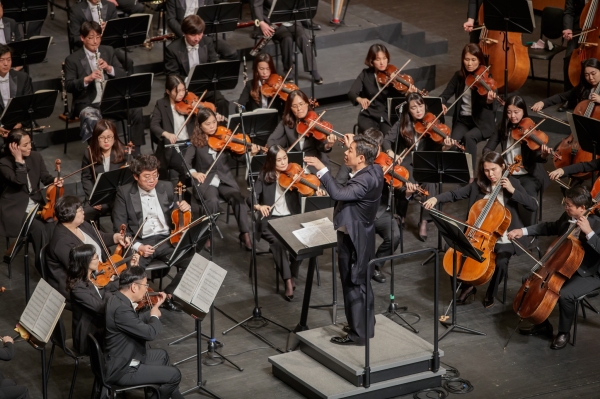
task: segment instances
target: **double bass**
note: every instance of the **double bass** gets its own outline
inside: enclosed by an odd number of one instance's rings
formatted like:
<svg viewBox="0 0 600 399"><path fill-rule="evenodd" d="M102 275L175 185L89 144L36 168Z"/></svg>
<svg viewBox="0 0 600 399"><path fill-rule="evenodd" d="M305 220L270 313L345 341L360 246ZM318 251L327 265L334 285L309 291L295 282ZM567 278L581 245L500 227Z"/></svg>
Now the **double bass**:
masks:
<svg viewBox="0 0 600 399"><path fill-rule="evenodd" d="M489 281L495 270L495 254L494 250L497 240L502 237L510 225L512 217L509 210L500 204L497 198L503 186L499 183L489 195L488 199L481 199L474 203L469 212L466 224L473 226L475 228L467 228L465 235L474 247L482 252L484 261L480 263L468 257L463 257L462 253L458 252L459 265L457 264L458 278L474 286L481 285ZM443 265L446 272L452 277L454 268L453 262L455 249L449 248L443 259ZM505 178L521 168L521 156L516 156L515 163L507 167L501 178Z"/></svg>
<svg viewBox="0 0 600 399"><path fill-rule="evenodd" d="M599 0L590 0L584 7L580 15L580 27L582 31L579 36L578 42L579 44L577 48L573 50L570 58L568 70L568 76L570 81L573 86L578 86L581 76L581 66L583 61L590 58L598 58L600 54L599 46L600 40L598 33L598 27L600 27L600 13L598 13L598 4Z"/></svg>

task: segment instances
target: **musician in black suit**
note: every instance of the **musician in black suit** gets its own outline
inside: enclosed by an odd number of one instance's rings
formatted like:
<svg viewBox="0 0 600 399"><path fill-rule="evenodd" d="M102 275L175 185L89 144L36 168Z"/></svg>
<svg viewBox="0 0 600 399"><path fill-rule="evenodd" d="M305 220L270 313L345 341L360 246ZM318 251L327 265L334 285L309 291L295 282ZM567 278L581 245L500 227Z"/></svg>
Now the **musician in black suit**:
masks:
<svg viewBox="0 0 600 399"><path fill-rule="evenodd" d="M19 30L19 25L14 19L3 16L4 12L2 3L0 1L0 32L0 44L7 44L9 43L23 40L23 36L20 29Z"/></svg>
<svg viewBox="0 0 600 399"><path fill-rule="evenodd" d="M77 50L83 46L82 40L80 37L80 30L83 23L87 21L93 21L100 24L103 29L107 21L118 18L116 6L112 2L105 0L88 0L72 5L70 9L70 17L69 34L74 46L74 50ZM100 11L102 23L100 23L98 8L100 8Z"/></svg>
<svg viewBox="0 0 600 399"><path fill-rule="evenodd" d="M181 373L176 367L170 366L168 353L163 349L150 349L148 343L156 339L162 328L160 306L166 298L166 293L160 293L158 301L150 310L138 313L134 309L135 303L143 300L148 288L148 281L144 269L140 267L132 267L120 274L119 285L119 290L109 298L106 307L106 332L105 336L106 352L106 366L105 371L108 384L131 386L149 384L158 384L161 398L184 399L179 390L179 385L181 378ZM154 395L150 397L156 399Z"/></svg>
<svg viewBox="0 0 600 399"><path fill-rule="evenodd" d="M274 0L251 0L250 3L254 11L256 18L260 23L259 27L264 37L268 37L273 36L273 39L279 42L281 46L281 50L283 66L286 71L294 67L294 42L301 53L304 64L304 72L310 72L313 80L317 84L323 84L323 79L317 70L317 66L312 47L310 43L310 38L300 22L295 23L288 23L282 24L278 27L272 26L268 16ZM293 70L290 76L294 76Z"/></svg>
<svg viewBox="0 0 600 399"><path fill-rule="evenodd" d="M0 235L7 237L17 237L27 215L37 204L44 205L45 201L42 195L41 187L54 182L58 187L62 187L62 180L58 180L47 171L42 155L31 148L31 137L21 129L13 129L5 139L4 155L0 160L0 174L5 188L0 197ZM29 233L29 237L33 245L34 252L39 254L42 248L48 241L54 227L54 221L47 222L34 218ZM36 267L41 275L41 265L36 255Z"/></svg>
<svg viewBox="0 0 600 399"><path fill-rule="evenodd" d="M600 170L600 159L596 159L588 162L584 162L574 163L570 165L557 169L549 173L549 178L553 180L557 180L564 175L573 175L579 173L585 173L594 172Z"/></svg>
<svg viewBox="0 0 600 399"><path fill-rule="evenodd" d="M248 250L252 249L249 232L248 208L245 197L231 172L228 162L230 158L228 150L217 159L218 152L208 146L208 137L214 135L218 127L215 113L206 108L198 109L195 128L190 140L192 145L186 152L185 160L191 172L192 177L200 184L199 191L204 198L209 213L213 214L219 211L219 197L233 206L234 214L238 224L240 244ZM253 144L250 149L253 155L259 152L259 147ZM213 162L215 164L207 175L207 173Z"/></svg>
<svg viewBox="0 0 600 399"><path fill-rule="evenodd" d="M507 236L512 239L524 236L562 236L575 223L580 231L576 236L583 247L584 256L578 269L569 280L565 282L560 290L559 307L559 317L558 332L551 345L551 349L563 349L570 340L570 331L573 320L576 316L575 302L577 298L600 287L600 218L595 214L591 214L586 217L586 210L592 206L593 202L590 194L585 187L577 186L566 190L564 201L565 212L554 222L544 222L536 225L510 231ZM519 330L522 335L546 335L552 337L553 327L547 319L543 323Z"/></svg>
<svg viewBox="0 0 600 399"><path fill-rule="evenodd" d="M115 51L112 47L101 45L102 29L98 23L93 21L86 21L81 25L80 38L84 46L70 55L65 59L65 84L67 92L73 93L73 105L74 115L78 116L85 107L99 108L99 104L102 97L102 81L116 78L125 77L126 73L115 55ZM139 147L145 143L143 119L141 108L130 109L131 133L131 140L136 147L137 152L139 155ZM126 118L125 112L114 117Z"/></svg>
<svg viewBox="0 0 600 399"><path fill-rule="evenodd" d="M48 273L46 277L47 282L69 300L69 294L67 288L67 270L69 266L69 253L73 247L84 244L93 245L101 259L106 260L107 254L102 250L103 242L107 247L119 243L125 245L128 241L118 233L107 233L100 231L101 241L93 226L84 220L83 204L76 196L63 196L55 204L55 214L58 222L46 249L46 261Z"/></svg>
<svg viewBox="0 0 600 399"><path fill-rule="evenodd" d="M477 25L482 25L483 21L478 21L478 13L483 0L469 0L468 4L467 21L463 25L464 30L469 33L471 43L479 43L480 31L473 31L474 26L477 21Z"/></svg>
<svg viewBox="0 0 600 399"><path fill-rule="evenodd" d="M129 15L136 14L144 13L144 5L142 2L138 2L138 0L117 0L117 9L122 11Z"/></svg>
<svg viewBox="0 0 600 399"><path fill-rule="evenodd" d="M178 103L182 101L186 95L185 83L183 78L177 75L168 75L166 78L165 89L165 96L157 101L150 122L150 131L152 139L157 145L155 155L160 162L159 173L160 180L170 180L176 182L184 179L181 157L174 148L165 148L165 145L187 142L192 135L195 124L195 115L191 116L183 129L183 126L186 121L187 116L179 113L176 109ZM179 150L185 155L188 148L183 146ZM171 170L177 173L177 177L172 176L168 173Z"/></svg>
<svg viewBox="0 0 600 399"><path fill-rule="evenodd" d="M305 162L318 170L317 174L324 188L337 203L334 212L334 227L337 231L337 240L338 261L344 297L345 312L348 324L348 334L343 337L332 337L331 342L342 345L364 345L366 338L373 338L375 321L373 292L371 289L369 298L366 297L366 284L369 284L374 270L368 270L368 264L375 254L375 231L374 224L384 185L382 167L372 164L378 152L378 144L369 137L356 136L351 144L347 141L348 149L345 153L345 164L351 168L350 179L344 188L339 186L326 166L317 157L305 157ZM365 325L365 306L370 308L369 327Z"/></svg>
<svg viewBox="0 0 600 399"><path fill-rule="evenodd" d="M572 53L579 46L579 38L574 39L572 35L581 32L580 21L580 17L587 1L585 0L566 0L565 2L563 18L563 39L567 40L567 44L565 53L563 66L564 86L564 90L567 91L574 87L573 86L569 77L569 66ZM565 101L563 104L558 110L563 112L567 110L568 105Z"/></svg>
<svg viewBox="0 0 600 399"><path fill-rule="evenodd" d="M183 36L175 40L166 48L165 57L165 67L167 75L175 74L181 76L189 77L190 72L194 66L207 63L214 63L220 59L215 49L212 39L204 35L205 23L198 15L190 15L183 20L181 27ZM212 102L216 107L218 113L227 117L229 114L229 103L223 96L220 91L210 91L204 96L203 101Z"/></svg>
<svg viewBox="0 0 600 399"><path fill-rule="evenodd" d="M16 97L33 94L33 88L30 76L25 72L12 69L12 50L8 45L0 44L0 115L7 105L9 100ZM0 136L5 137L11 129L9 126L0 127ZM19 128L23 125L19 123L11 128ZM26 124L30 121L22 121Z"/></svg>
<svg viewBox="0 0 600 399"><path fill-rule="evenodd" d="M29 399L28 387L16 385L16 382L11 379L7 378L0 372L0 398L5 399ZM9 361L13 359L15 354L14 343L13 338L9 336L0 337L0 341L3 345L0 349L0 360L5 361Z"/></svg>
<svg viewBox="0 0 600 399"><path fill-rule="evenodd" d="M277 74L276 68L273 59L270 54L263 52L254 57L253 68L253 78L247 81L241 94L238 103L244 106L246 111L253 111L257 109L263 109L268 107L273 98L262 95L261 88L269 79L273 74ZM273 102L272 108L277 109L281 115L284 109L285 104L278 95Z"/></svg>
<svg viewBox="0 0 600 399"><path fill-rule="evenodd" d="M127 227L127 231L130 236L138 238L133 242L133 250L141 254L139 263L142 268L146 268L154 258L167 262L175 249L169 241L155 248L153 247L161 242L171 234L171 212L177 207L183 212L190 211L190 206L185 201L175 202L173 185L167 181L158 180L158 173L159 163L154 155L141 155L132 161L130 168L136 181L118 188L112 214L113 228L117 229L124 223ZM169 295L163 306L172 311L181 311L172 300L171 295L179 283L185 269L182 267L164 291Z"/></svg>

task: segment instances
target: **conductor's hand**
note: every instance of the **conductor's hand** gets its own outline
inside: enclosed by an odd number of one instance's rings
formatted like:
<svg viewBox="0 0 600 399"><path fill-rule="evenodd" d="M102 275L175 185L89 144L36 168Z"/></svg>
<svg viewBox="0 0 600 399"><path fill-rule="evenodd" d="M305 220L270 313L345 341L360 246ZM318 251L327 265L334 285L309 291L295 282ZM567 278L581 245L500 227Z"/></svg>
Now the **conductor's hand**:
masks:
<svg viewBox="0 0 600 399"><path fill-rule="evenodd" d="M148 257L152 255L155 251L155 249L150 245L146 245L141 245L138 249L138 253L139 253L144 257Z"/></svg>
<svg viewBox="0 0 600 399"><path fill-rule="evenodd" d="M7 336L3 336L5 337L1 337L3 342L5 343L3 344L12 343L14 344L14 342L12 338L13 337Z"/></svg>
<svg viewBox="0 0 600 399"><path fill-rule="evenodd" d="M571 29L566 29L562 31L562 35L564 39L568 40L572 40L573 36L573 33Z"/></svg>
<svg viewBox="0 0 600 399"><path fill-rule="evenodd" d="M542 101L538 101L531 106L531 110L535 112L538 112L542 110L544 106L544 104Z"/></svg>
<svg viewBox="0 0 600 399"><path fill-rule="evenodd" d="M271 210L271 206L265 205L256 205L256 210L257 210L261 213L262 217L268 217L270 214Z"/></svg>
<svg viewBox="0 0 600 399"><path fill-rule="evenodd" d="M197 173L193 173L192 176L194 178L200 183L203 184L206 178L206 176L204 173L196 172Z"/></svg>
<svg viewBox="0 0 600 399"><path fill-rule="evenodd" d="M438 201L435 197L431 197L422 204L425 209L430 210L434 208Z"/></svg>
<svg viewBox="0 0 600 399"><path fill-rule="evenodd" d="M176 202L180 211L182 212L186 212L191 210L191 206L185 201L180 201L182 202Z"/></svg>
<svg viewBox="0 0 600 399"><path fill-rule="evenodd" d="M103 74L100 70L96 69L97 70L92 71L92 73L84 78L84 83L87 85L94 81L103 79Z"/></svg>
<svg viewBox="0 0 600 399"><path fill-rule="evenodd" d="M507 233L507 237L510 241L511 240L517 239L523 237L523 230L521 229L515 229Z"/></svg>
<svg viewBox="0 0 600 399"><path fill-rule="evenodd" d="M318 171L322 170L325 166L318 158L310 156L306 156L305 158L304 156L304 161L307 165L308 166L312 166Z"/></svg>
<svg viewBox="0 0 600 399"><path fill-rule="evenodd" d="M549 178L552 180L557 180L564 175L564 170L561 168L559 168L549 173Z"/></svg>
<svg viewBox="0 0 600 399"><path fill-rule="evenodd" d="M500 180L500 185L510 193L513 194L515 190L515 188L507 177L505 177Z"/></svg>
<svg viewBox="0 0 600 399"><path fill-rule="evenodd" d="M468 20L463 24L463 28L466 32L470 32L473 30L474 24L474 19L472 18L468 18Z"/></svg>
<svg viewBox="0 0 600 399"><path fill-rule="evenodd" d="M170 144L175 144L177 141L177 137L175 134L167 132L163 132L162 135Z"/></svg>
<svg viewBox="0 0 600 399"><path fill-rule="evenodd" d="M367 109L370 105L370 101L368 99L360 97L357 97L356 101L360 104L363 109Z"/></svg>
<svg viewBox="0 0 600 399"><path fill-rule="evenodd" d="M262 33L265 37L269 37L273 35L275 31L270 25L263 21L261 21L259 25L259 29L260 28Z"/></svg>
<svg viewBox="0 0 600 399"><path fill-rule="evenodd" d="M160 292L158 296L158 300L157 301L152 308L149 315L154 316L161 317L161 312L159 308L163 303L166 300L167 296L164 292Z"/></svg>
<svg viewBox="0 0 600 399"><path fill-rule="evenodd" d="M336 136L333 134L329 134L331 135L328 135L326 142L324 146L326 150L328 150L332 148L336 142L337 140Z"/></svg>
<svg viewBox="0 0 600 399"><path fill-rule="evenodd" d="M581 215L577 220L577 225L585 235L589 234L593 231L587 218L588 217Z"/></svg>

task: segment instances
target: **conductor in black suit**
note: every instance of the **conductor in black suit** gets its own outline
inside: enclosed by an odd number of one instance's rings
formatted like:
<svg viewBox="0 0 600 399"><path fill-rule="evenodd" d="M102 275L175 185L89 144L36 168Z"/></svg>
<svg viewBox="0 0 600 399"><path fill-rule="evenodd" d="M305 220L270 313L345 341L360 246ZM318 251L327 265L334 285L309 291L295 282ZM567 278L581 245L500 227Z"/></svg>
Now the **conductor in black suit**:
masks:
<svg viewBox="0 0 600 399"><path fill-rule="evenodd" d="M22 35L17 23L14 19L2 16L4 12L2 3L0 1L0 44L7 44L11 42L14 42L23 40L23 35Z"/></svg>
<svg viewBox="0 0 600 399"><path fill-rule="evenodd" d="M120 274L119 285L119 291L109 298L106 307L106 333L105 337L106 351L106 377L108 383L124 386L131 386L149 384L158 384L161 398L183 399L183 395L179 391L179 384L181 380L181 373L176 367L170 366L168 353L163 349L149 349L148 342L154 341L162 328L160 306L166 298L166 293L161 293L156 304L148 311L138 313L134 309L137 302L143 300L148 288L147 276L142 267L132 267ZM154 394L151 398L157 398Z"/></svg>
<svg viewBox="0 0 600 399"><path fill-rule="evenodd" d="M204 35L205 25L204 21L197 15L190 15L183 19L181 26L183 36L175 40L166 48L165 59L165 64L166 74L170 75L174 74L189 78L190 72L194 66L207 63L214 63L220 59L215 49L212 39ZM219 91L208 91L203 100L215 104L218 113L226 117L229 115L229 103Z"/></svg>
<svg viewBox="0 0 600 399"><path fill-rule="evenodd" d="M305 157L305 162L318 170L317 174L324 188L333 200L337 201L334 212L334 227L337 231L337 240L338 261L344 297L345 312L348 324L348 334L343 337L332 337L331 342L342 345L364 345L367 338L373 337L375 320L372 289L370 297L366 299L366 284L370 284L370 279L373 274L373 269L368 270L368 264L375 254L375 221L384 183L382 167L373 164L378 151L378 145L372 138L356 135L351 143L350 137L346 136L345 164L351 168L350 178L345 187L338 185L330 172L317 157ZM370 311L368 335L364 315L367 304Z"/></svg>
<svg viewBox="0 0 600 399"><path fill-rule="evenodd" d="M29 395L28 388L24 386L19 386L12 380L4 377L4 376L0 371L0 398L5 399L29 399ZM5 361L9 361L13 359L15 352L13 339L9 336L0 337L3 346L0 349L0 360Z"/></svg>
<svg viewBox="0 0 600 399"><path fill-rule="evenodd" d="M30 76L26 72L12 69L12 50L8 45L0 44L0 115L7 105L9 100L16 97L33 94L33 89ZM6 128L0 126L0 135L5 138L10 130L7 125ZM19 128L23 125L19 123L12 128Z"/></svg>

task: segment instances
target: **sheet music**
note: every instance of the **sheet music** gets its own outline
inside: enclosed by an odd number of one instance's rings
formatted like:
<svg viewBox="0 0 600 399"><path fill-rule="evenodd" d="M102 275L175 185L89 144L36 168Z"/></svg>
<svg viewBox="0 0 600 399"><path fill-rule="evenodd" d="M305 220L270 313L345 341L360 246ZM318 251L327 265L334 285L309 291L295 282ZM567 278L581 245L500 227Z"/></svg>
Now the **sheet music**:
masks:
<svg viewBox="0 0 600 399"><path fill-rule="evenodd" d="M191 304L195 306L205 313L208 313L213 302L224 280L227 273L223 268L210 261L199 284L196 292ZM200 256L199 254L194 256Z"/></svg>
<svg viewBox="0 0 600 399"><path fill-rule="evenodd" d="M309 222L301 223L302 227L308 227L323 226L323 227L330 226L332 230L333 228L333 223L326 217L319 219Z"/></svg>
<svg viewBox="0 0 600 399"><path fill-rule="evenodd" d="M65 302L65 298L53 288L42 278L38 284L20 319L20 323L39 340L47 343L49 339L64 307Z"/></svg>
<svg viewBox="0 0 600 399"><path fill-rule="evenodd" d="M321 245L325 243L331 242L329 238L323 232L319 226L313 226L311 227L307 227L297 230L293 231L293 233L299 241L303 244L308 248L317 246Z"/></svg>
<svg viewBox="0 0 600 399"><path fill-rule="evenodd" d="M194 296L209 263L208 260L197 254L195 254L185 271L179 284L176 288L173 294L187 303L191 303Z"/></svg>

